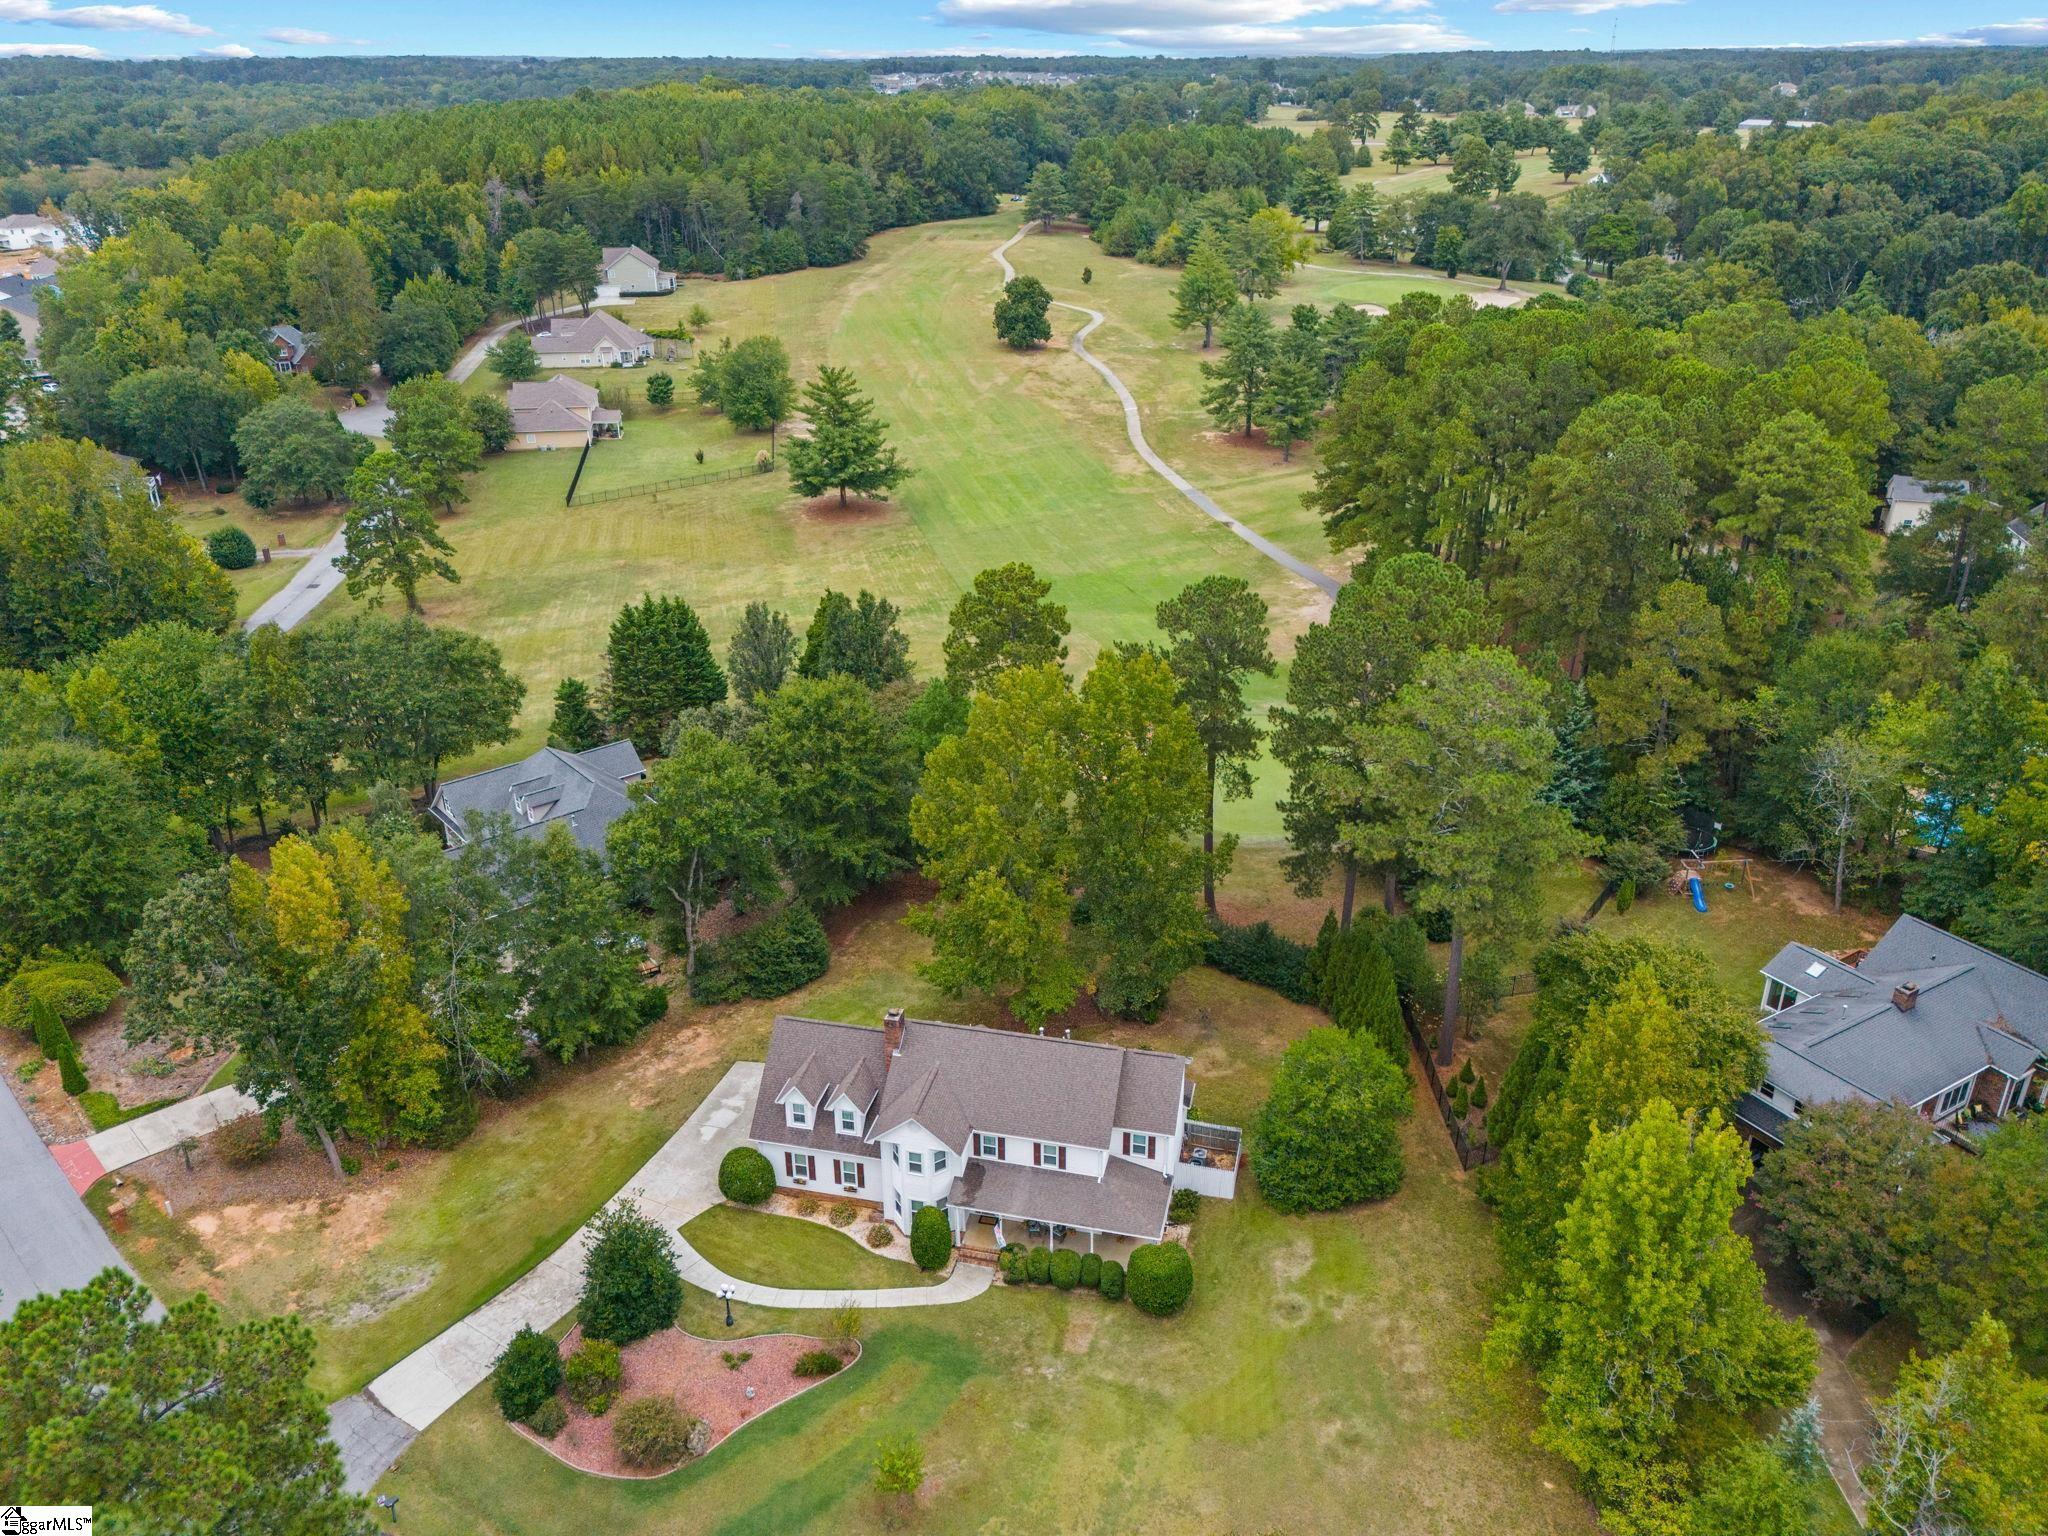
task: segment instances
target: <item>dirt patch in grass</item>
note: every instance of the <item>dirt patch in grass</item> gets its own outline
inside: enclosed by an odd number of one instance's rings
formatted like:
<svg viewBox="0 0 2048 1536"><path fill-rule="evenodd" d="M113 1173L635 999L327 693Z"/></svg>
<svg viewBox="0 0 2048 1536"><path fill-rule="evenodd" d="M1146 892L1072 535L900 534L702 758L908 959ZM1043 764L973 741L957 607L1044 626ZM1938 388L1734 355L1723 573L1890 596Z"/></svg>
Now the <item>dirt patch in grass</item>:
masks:
<svg viewBox="0 0 2048 1536"><path fill-rule="evenodd" d="M803 503L803 515L809 521L827 524L867 524L883 521L893 516L896 510L894 505L885 501L850 497L843 505L835 492Z"/></svg>
<svg viewBox="0 0 2048 1536"><path fill-rule="evenodd" d="M1071 1312L1063 1338L1063 1349L1067 1354L1086 1354L1094 1340L1100 1320L1100 1307L1083 1305L1075 1307Z"/></svg>
<svg viewBox="0 0 2048 1536"><path fill-rule="evenodd" d="M596 1418L564 1400L568 1423L551 1441L518 1424L513 1430L574 1469L609 1477L640 1478L660 1476L674 1468L642 1469L626 1466L613 1442L613 1423L623 1404L645 1396L669 1396L687 1417L703 1421L710 1433L706 1453L746 1424L828 1377L796 1377L792 1368L800 1355L827 1347L820 1338L788 1334L753 1336L744 1341L751 1358L730 1368L723 1357L733 1352L731 1345L670 1328L621 1350L621 1380L618 1398L607 1414ZM571 1329L559 1346L565 1360L581 1342L581 1327ZM846 1367L859 1361L858 1345Z"/></svg>

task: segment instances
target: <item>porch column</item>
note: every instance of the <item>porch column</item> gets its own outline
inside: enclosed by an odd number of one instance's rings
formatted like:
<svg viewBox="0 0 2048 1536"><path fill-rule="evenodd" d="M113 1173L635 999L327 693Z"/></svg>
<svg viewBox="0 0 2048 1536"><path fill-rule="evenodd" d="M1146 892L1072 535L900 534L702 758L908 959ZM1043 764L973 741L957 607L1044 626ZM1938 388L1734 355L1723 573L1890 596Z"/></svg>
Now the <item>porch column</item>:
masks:
<svg viewBox="0 0 2048 1536"><path fill-rule="evenodd" d="M1091 1229L1089 1232L1089 1251L1092 1255L1095 1251L1095 1241L1096 1233Z"/></svg>

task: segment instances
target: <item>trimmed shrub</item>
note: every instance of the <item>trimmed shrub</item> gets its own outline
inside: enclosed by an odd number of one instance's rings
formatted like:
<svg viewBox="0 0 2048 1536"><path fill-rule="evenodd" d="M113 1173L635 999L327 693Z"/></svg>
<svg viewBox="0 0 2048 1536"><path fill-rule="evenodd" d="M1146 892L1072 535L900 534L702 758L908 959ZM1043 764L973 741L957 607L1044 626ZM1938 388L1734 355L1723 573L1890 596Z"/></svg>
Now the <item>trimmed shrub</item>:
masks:
<svg viewBox="0 0 2048 1536"><path fill-rule="evenodd" d="M843 1229L851 1226L858 1218L859 1212L857 1207L849 1203L842 1202L834 1205L828 1214L829 1221L832 1226Z"/></svg>
<svg viewBox="0 0 2048 1536"><path fill-rule="evenodd" d="M831 959L830 944L815 915L803 903L794 903L711 946L700 949L690 988L694 1000L709 1004L780 997L826 975Z"/></svg>
<svg viewBox="0 0 2048 1536"><path fill-rule="evenodd" d="M691 1422L671 1397L650 1395L630 1400L621 1406L613 1424L613 1439L624 1464L637 1468L661 1468L675 1465L683 1459L687 1447Z"/></svg>
<svg viewBox="0 0 2048 1536"><path fill-rule="evenodd" d="M619 1201L603 1210L593 1222L595 1237L586 1255L579 1316L586 1338L618 1344L630 1343L674 1324L684 1293L669 1234L660 1224L642 1215L630 1201Z"/></svg>
<svg viewBox="0 0 2048 1536"><path fill-rule="evenodd" d="M1005 1245L999 1252L997 1258L998 1267L1005 1280L1014 1284L1021 1284L1028 1281L1026 1249L1019 1243L1012 1242Z"/></svg>
<svg viewBox="0 0 2048 1536"><path fill-rule="evenodd" d="M1102 1267L1101 1256L1092 1252L1080 1257L1079 1284L1083 1289L1099 1289Z"/></svg>
<svg viewBox="0 0 2048 1536"><path fill-rule="evenodd" d="M1273 990L1293 1002L1308 1003L1314 1000L1310 948L1278 933L1265 921L1246 926L1233 925L1211 916L1205 947L1206 963L1232 976Z"/></svg>
<svg viewBox="0 0 2048 1536"><path fill-rule="evenodd" d="M1202 1201L1199 1193L1191 1189L1179 1189L1172 1192L1169 1203L1169 1221L1174 1224L1192 1223L1199 1211Z"/></svg>
<svg viewBox="0 0 2048 1536"><path fill-rule="evenodd" d="M675 387L673 376L664 371L657 371L648 376L645 387L645 395L649 404L659 407L667 407L673 403Z"/></svg>
<svg viewBox="0 0 2048 1536"><path fill-rule="evenodd" d="M1456 1082L1469 1086L1475 1079L1475 1068L1471 1058L1467 1057L1463 1062L1459 1071L1456 1075Z"/></svg>
<svg viewBox="0 0 2048 1536"><path fill-rule="evenodd" d="M1310 952L1307 969L1307 977L1311 991L1310 1001L1320 1005L1324 995L1324 982L1339 935L1338 920L1335 911L1328 911L1319 928L1317 938Z"/></svg>
<svg viewBox="0 0 2048 1536"><path fill-rule="evenodd" d="M620 1353L617 1344L602 1339L586 1338L568 1358L562 1369L561 1387L572 1403L594 1416L602 1416L615 1400L621 1375Z"/></svg>
<svg viewBox="0 0 2048 1536"><path fill-rule="evenodd" d="M884 1223L878 1222L870 1227L866 1235L866 1241L869 1247L880 1250L889 1247L893 1241L892 1229Z"/></svg>
<svg viewBox="0 0 2048 1536"><path fill-rule="evenodd" d="M754 1205L767 1200L775 1191L774 1170L768 1158L755 1147L742 1146L731 1149L721 1161L718 1178L720 1192L727 1199L741 1204Z"/></svg>
<svg viewBox="0 0 2048 1536"><path fill-rule="evenodd" d="M1488 1104L1488 1092L1485 1079L1481 1077L1475 1081L1470 1094L1470 1102L1473 1108L1483 1110Z"/></svg>
<svg viewBox="0 0 2048 1536"><path fill-rule="evenodd" d="M1141 1310L1155 1316L1167 1316L1181 1309L1191 1297L1194 1280L1192 1262L1187 1250L1180 1243L1143 1244L1133 1252L1126 1279L1131 1300Z"/></svg>
<svg viewBox="0 0 2048 1536"><path fill-rule="evenodd" d="M909 1242L913 1259L920 1269L930 1272L943 1268L952 1256L953 1241L949 1223L944 1212L934 1206L928 1206L914 1213Z"/></svg>
<svg viewBox="0 0 2048 1536"><path fill-rule="evenodd" d="M1428 939L1413 918L1404 917L1383 926L1379 939L1393 967L1398 996L1411 1006L1434 1012L1441 1007L1440 982L1428 953Z"/></svg>
<svg viewBox="0 0 2048 1536"><path fill-rule="evenodd" d="M48 1003L38 999L31 1002L30 1011L33 1032L40 1052L46 1061L61 1062L72 1048L70 1036L62 1020Z"/></svg>
<svg viewBox="0 0 2048 1536"><path fill-rule="evenodd" d="M822 1203L815 1195L803 1195L795 1203L795 1212L798 1216L808 1218L816 1216L822 1210Z"/></svg>
<svg viewBox="0 0 2048 1536"><path fill-rule="evenodd" d="M1105 1259L1101 1265L1099 1284L1100 1293L1108 1301L1121 1301L1126 1293L1126 1273L1122 1264L1115 1260Z"/></svg>
<svg viewBox="0 0 2048 1536"><path fill-rule="evenodd" d="M545 1439L553 1440L567 1424L567 1410L559 1398L551 1396L538 1407L525 1421L527 1427Z"/></svg>
<svg viewBox="0 0 2048 1536"><path fill-rule="evenodd" d="M793 1374L798 1377L811 1378L829 1376L839 1371L844 1363L840 1355L834 1351L821 1349L805 1352L797 1357L793 1366Z"/></svg>
<svg viewBox="0 0 2048 1536"><path fill-rule="evenodd" d="M212 1138L212 1147L230 1166L245 1167L260 1164L271 1156L279 1143L281 1127L272 1123L267 1115L249 1115L222 1127Z"/></svg>
<svg viewBox="0 0 2048 1536"><path fill-rule="evenodd" d="M522 1327L495 1361L492 1379L493 1393L506 1420L528 1420L553 1397L563 1378L563 1367L556 1344L530 1327Z"/></svg>
<svg viewBox="0 0 2048 1536"><path fill-rule="evenodd" d="M1404 1170L1398 1123L1412 1110L1409 1080L1401 1066L1370 1039L1332 1028L1318 1028L1288 1047L1274 1075L1268 1099L1255 1114L1250 1130L1260 1191L1275 1208L1287 1213L1329 1209L1386 1197L1400 1188Z"/></svg>
<svg viewBox="0 0 2048 1536"><path fill-rule="evenodd" d="M36 1033L32 1004L39 1000L48 1004L63 1024L94 1016L109 1008L121 991L121 983L111 970L96 960L32 960L24 963L10 981L0 988L0 1027L12 1028L24 1034Z"/></svg>
<svg viewBox="0 0 2048 1536"><path fill-rule="evenodd" d="M1072 1290L1079 1283L1081 1268L1081 1255L1070 1249L1053 1250L1049 1264L1049 1277L1052 1284L1060 1290Z"/></svg>
<svg viewBox="0 0 2048 1536"><path fill-rule="evenodd" d="M1043 1247L1033 1247L1028 1253L1025 1266L1026 1278L1033 1284L1043 1284L1049 1282L1051 1266L1051 1251Z"/></svg>
<svg viewBox="0 0 2048 1536"><path fill-rule="evenodd" d="M214 530L208 534L205 543L208 555L215 565L224 570L240 570L252 567L257 562L257 548L251 536L239 527L229 526Z"/></svg>

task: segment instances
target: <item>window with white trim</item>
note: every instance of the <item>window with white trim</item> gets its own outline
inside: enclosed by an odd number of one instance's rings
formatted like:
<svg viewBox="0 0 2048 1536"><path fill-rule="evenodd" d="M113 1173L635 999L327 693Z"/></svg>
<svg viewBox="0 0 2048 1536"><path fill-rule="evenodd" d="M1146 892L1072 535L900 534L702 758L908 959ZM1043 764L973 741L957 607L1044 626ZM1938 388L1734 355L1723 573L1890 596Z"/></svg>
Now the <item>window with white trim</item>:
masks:
<svg viewBox="0 0 2048 1536"><path fill-rule="evenodd" d="M812 1180L815 1176L815 1159L812 1154L792 1152L785 1150L785 1165L786 1175L793 1180Z"/></svg>
<svg viewBox="0 0 2048 1536"><path fill-rule="evenodd" d="M839 1113L839 1129L842 1134L852 1135L857 1133L857 1112L848 1108L842 1108Z"/></svg>
<svg viewBox="0 0 2048 1536"><path fill-rule="evenodd" d="M1970 1080L1958 1084L1945 1091L1936 1102L1933 1113L1937 1120L1959 1112L1968 1101L1974 1080Z"/></svg>
<svg viewBox="0 0 2048 1536"><path fill-rule="evenodd" d="M834 1173L835 1181L844 1186L865 1187L864 1168L856 1159L834 1159Z"/></svg>
<svg viewBox="0 0 2048 1536"><path fill-rule="evenodd" d="M892 1162L900 1164L901 1158L899 1144L891 1143L889 1147Z"/></svg>
<svg viewBox="0 0 2048 1536"><path fill-rule="evenodd" d="M1142 1159L1149 1159L1155 1155L1155 1138L1151 1133L1124 1132L1124 1151L1127 1156Z"/></svg>
<svg viewBox="0 0 2048 1536"><path fill-rule="evenodd" d="M932 1152L932 1172L944 1172L948 1165L948 1153L943 1149Z"/></svg>
<svg viewBox="0 0 2048 1536"><path fill-rule="evenodd" d="M789 1120L793 1126L803 1127L808 1125L808 1106L803 1100L794 1099L788 1104Z"/></svg>
<svg viewBox="0 0 2048 1536"><path fill-rule="evenodd" d="M923 1174L923 1156L921 1152L913 1150L907 1153L907 1172L914 1174Z"/></svg>
<svg viewBox="0 0 2048 1536"><path fill-rule="evenodd" d="M1064 1169L1066 1165L1066 1148L1064 1144L1038 1142L1033 1145L1036 1166Z"/></svg>
<svg viewBox="0 0 2048 1536"><path fill-rule="evenodd" d="M1004 1138L989 1133L977 1133L975 1139L975 1155L985 1158L1002 1159L1004 1155Z"/></svg>

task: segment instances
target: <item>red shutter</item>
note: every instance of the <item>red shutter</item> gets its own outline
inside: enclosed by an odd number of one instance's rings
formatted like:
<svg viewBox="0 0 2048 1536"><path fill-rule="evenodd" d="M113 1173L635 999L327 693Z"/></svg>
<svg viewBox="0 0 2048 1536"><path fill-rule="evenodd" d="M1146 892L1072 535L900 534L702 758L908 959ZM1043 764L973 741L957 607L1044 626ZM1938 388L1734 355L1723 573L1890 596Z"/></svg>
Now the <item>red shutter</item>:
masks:
<svg viewBox="0 0 2048 1536"><path fill-rule="evenodd" d="M1056 1166L1063 1171L1067 1164L1067 1149L1065 1144L1060 1144L1056 1149Z"/></svg>
<svg viewBox="0 0 2048 1536"><path fill-rule="evenodd" d="M855 1162L856 1187L865 1188L865 1173L864 1164Z"/></svg>
<svg viewBox="0 0 2048 1536"><path fill-rule="evenodd" d="M997 1160L1006 1160L1006 1138L1001 1136L997 1136Z"/></svg>
<svg viewBox="0 0 2048 1536"><path fill-rule="evenodd" d="M795 1178L795 1154L785 1149L785 1171L787 1177Z"/></svg>
<svg viewBox="0 0 2048 1536"><path fill-rule="evenodd" d="M1126 1131L1122 1133L1122 1149L1125 1156L1130 1156L1132 1151L1132 1138L1130 1132Z"/></svg>

